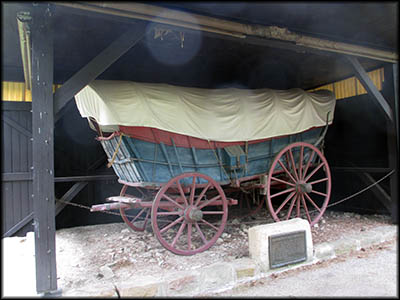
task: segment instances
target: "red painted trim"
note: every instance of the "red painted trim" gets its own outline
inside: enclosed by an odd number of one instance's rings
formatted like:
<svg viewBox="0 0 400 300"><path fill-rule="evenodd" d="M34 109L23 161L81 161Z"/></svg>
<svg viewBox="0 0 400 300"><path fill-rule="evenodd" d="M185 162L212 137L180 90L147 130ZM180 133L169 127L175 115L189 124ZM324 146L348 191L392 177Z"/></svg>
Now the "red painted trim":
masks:
<svg viewBox="0 0 400 300"><path fill-rule="evenodd" d="M177 147L182 147L189 148L193 147L197 149L209 149L222 148L237 145L244 146L246 141L229 142L207 141L207 140L181 134L169 132L164 130L149 127L133 126L120 126L120 132L115 131L109 137L96 137L97 141L109 140L116 136L120 136L121 133L135 139L158 144L162 142L166 145L172 146L172 138ZM248 144L254 144L274 139L285 137L290 135L283 135L269 138L248 141ZM316 126L305 131L306 132L316 128Z"/></svg>
<svg viewBox="0 0 400 300"><path fill-rule="evenodd" d="M222 148L235 145L239 145L241 146L245 145L245 141L229 142L207 141L206 139L202 139L186 135L175 133L170 132L163 130L155 128L138 126L120 126L120 131L124 134L136 139L149 142L155 143L159 143L161 142L168 146L172 146L172 139L177 147L182 147L189 148L193 147L197 149L209 149ZM267 141L274 138L281 138L290 135L284 135L276 137L248 141L248 144L254 144L262 142ZM111 138L114 134L107 138L99 138L105 140ZM314 127L308 130L314 129Z"/></svg>

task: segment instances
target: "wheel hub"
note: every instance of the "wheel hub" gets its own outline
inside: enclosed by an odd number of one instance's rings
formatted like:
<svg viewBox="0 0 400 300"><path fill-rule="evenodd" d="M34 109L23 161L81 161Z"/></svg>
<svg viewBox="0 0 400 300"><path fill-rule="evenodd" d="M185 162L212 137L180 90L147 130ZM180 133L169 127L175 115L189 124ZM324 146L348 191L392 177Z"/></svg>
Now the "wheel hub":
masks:
<svg viewBox="0 0 400 300"><path fill-rule="evenodd" d="M303 182L299 182L301 183L297 183L296 188L297 191L304 193L310 193L312 190L312 185L309 183Z"/></svg>
<svg viewBox="0 0 400 300"><path fill-rule="evenodd" d="M202 220L203 216L203 214L201 210L196 208L197 207L188 207L185 212L185 217L186 221L191 222L197 222Z"/></svg>

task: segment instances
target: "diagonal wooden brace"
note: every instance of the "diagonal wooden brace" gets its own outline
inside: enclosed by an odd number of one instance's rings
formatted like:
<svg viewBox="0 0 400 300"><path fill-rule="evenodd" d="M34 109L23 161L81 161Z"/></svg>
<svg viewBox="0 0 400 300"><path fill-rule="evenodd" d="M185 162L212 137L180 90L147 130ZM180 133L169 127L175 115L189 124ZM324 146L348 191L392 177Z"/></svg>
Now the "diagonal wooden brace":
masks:
<svg viewBox="0 0 400 300"><path fill-rule="evenodd" d="M130 29L119 37L112 43L68 80L58 89L56 91L54 95L54 112L55 116L54 121L56 122L61 116L60 111L74 96L77 93L89 83L94 80L118 59L130 49L138 42L141 40L145 33L144 26L141 25Z"/></svg>
<svg viewBox="0 0 400 300"><path fill-rule="evenodd" d="M369 94L376 99L386 114L387 117L392 121L393 121L393 114L392 110L387 102L379 91L374 84L364 69L361 65L356 57L346 55L347 60L350 62L353 67L355 71L355 75L359 80L368 93Z"/></svg>

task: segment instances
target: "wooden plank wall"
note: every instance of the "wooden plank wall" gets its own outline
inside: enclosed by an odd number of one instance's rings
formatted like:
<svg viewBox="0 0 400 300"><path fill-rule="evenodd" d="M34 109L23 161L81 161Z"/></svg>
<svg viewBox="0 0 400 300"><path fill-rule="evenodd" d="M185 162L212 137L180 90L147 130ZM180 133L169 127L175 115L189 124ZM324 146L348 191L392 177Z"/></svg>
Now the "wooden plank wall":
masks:
<svg viewBox="0 0 400 300"><path fill-rule="evenodd" d="M2 167L2 221L3 225L2 236L9 231L7 236L14 235L24 236L28 231L33 231L32 222L29 222L19 230L15 231L9 232L12 228L26 217L33 211L31 169L32 163L32 144L31 140L32 124L31 103L15 102L3 102L2 105Z"/></svg>

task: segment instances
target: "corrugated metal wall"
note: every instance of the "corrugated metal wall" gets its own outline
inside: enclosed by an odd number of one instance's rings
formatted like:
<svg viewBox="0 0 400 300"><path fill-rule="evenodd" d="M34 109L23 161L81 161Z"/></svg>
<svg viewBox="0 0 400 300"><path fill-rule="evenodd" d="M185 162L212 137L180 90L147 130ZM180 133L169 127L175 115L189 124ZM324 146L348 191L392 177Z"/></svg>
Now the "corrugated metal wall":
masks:
<svg viewBox="0 0 400 300"><path fill-rule="evenodd" d="M32 100L31 91L26 89L25 87L25 83L23 82L19 82L3 81L2 84L2 100L5 101L12 101L31 102ZM53 92L56 92L54 91L62 85L53 85Z"/></svg>
<svg viewBox="0 0 400 300"><path fill-rule="evenodd" d="M323 89L327 89L334 92L337 100L355 96L360 95L366 94L367 92L357 78L353 77L346 79L312 89L308 91L314 91ZM382 90L382 84L384 80L384 69L380 68L367 73L378 90Z"/></svg>

